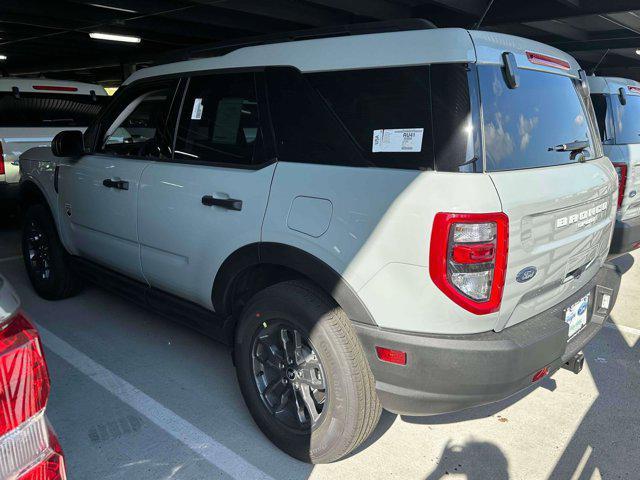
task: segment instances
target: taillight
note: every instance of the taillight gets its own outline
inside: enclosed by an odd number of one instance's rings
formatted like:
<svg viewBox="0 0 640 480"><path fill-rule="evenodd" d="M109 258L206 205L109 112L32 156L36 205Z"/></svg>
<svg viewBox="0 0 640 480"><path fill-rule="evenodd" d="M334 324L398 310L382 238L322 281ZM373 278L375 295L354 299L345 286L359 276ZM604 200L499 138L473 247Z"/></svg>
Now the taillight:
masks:
<svg viewBox="0 0 640 480"><path fill-rule="evenodd" d="M618 177L618 208L620 208L622 204L624 197L626 187L627 173L627 165L624 163L612 163L615 169Z"/></svg>
<svg viewBox="0 0 640 480"><path fill-rule="evenodd" d="M526 51L526 55L528 60L533 64L541 65L566 70L570 70L570 64L566 61L558 58L543 54Z"/></svg>
<svg viewBox="0 0 640 480"><path fill-rule="evenodd" d="M5 174L4 155L2 143L0 140L0 175L1 175Z"/></svg>
<svg viewBox="0 0 640 480"><path fill-rule="evenodd" d="M50 380L39 336L35 326L19 311L0 325L0 478L7 478L23 480L62 480L66 478L62 453L55 435L47 423L44 413L50 390Z"/></svg>
<svg viewBox="0 0 640 480"><path fill-rule="evenodd" d="M488 314L498 310L501 303L506 271L508 248L508 216L503 213L473 214L449 213L438 213L435 217L431 238L429 271L431 279L439 289L458 305L475 314Z"/></svg>

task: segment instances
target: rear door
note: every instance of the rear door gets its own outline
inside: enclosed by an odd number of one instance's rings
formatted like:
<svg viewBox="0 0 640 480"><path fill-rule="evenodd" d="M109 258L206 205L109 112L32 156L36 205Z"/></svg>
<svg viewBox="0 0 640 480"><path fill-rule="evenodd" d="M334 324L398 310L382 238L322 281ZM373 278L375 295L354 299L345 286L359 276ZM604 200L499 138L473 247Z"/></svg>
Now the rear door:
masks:
<svg viewBox="0 0 640 480"><path fill-rule="evenodd" d="M213 280L222 262L237 249L259 241L275 164L265 141L267 109L263 107L262 72L245 71L240 73L228 73L199 75L191 77L180 109L173 158L150 165L142 174L139 206L140 220L139 227L142 265L145 277L150 285L210 308Z"/></svg>
<svg viewBox="0 0 640 480"><path fill-rule="evenodd" d="M588 282L601 266L608 252L616 206L616 177L609 160L601 155L602 149L595 126L590 102L576 80L560 71L553 73L522 68L518 68L519 84L516 89L507 87L501 67L496 65L478 66L483 113L485 153L485 168L496 188L510 224L510 234L507 273L500 316L496 330L520 322L560 302ZM580 146L584 150L571 150Z"/></svg>
<svg viewBox="0 0 640 480"><path fill-rule="evenodd" d="M98 138L93 152L78 159L73 159L61 165L59 175L59 209L64 233L74 252L86 258L137 280L144 280L140 263L138 236L138 200L140 179L145 168L164 155L169 147L169 140L166 134L166 117L175 93L176 79L133 86L122 94L100 121L96 134Z"/></svg>

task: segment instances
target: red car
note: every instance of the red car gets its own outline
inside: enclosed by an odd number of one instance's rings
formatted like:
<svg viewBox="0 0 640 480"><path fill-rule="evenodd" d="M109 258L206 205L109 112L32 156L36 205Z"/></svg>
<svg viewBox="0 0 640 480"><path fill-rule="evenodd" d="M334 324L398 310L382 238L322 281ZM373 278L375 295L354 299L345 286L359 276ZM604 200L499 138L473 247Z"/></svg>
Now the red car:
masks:
<svg viewBox="0 0 640 480"><path fill-rule="evenodd" d="M0 275L0 480L66 480L64 456L55 433L46 418L45 411L50 390L50 379L39 334L34 325L19 308L19 300L14 290L4 278Z"/></svg>

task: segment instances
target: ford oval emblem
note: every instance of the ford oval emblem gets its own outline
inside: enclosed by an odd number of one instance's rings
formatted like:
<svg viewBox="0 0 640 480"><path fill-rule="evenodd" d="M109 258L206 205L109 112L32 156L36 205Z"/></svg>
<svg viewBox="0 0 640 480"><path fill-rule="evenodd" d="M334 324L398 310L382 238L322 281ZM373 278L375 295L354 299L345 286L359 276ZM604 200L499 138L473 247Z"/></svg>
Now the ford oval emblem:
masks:
<svg viewBox="0 0 640 480"><path fill-rule="evenodd" d="M521 283L525 283L531 279L536 275L537 271L536 267L530 266L523 269L517 274L516 278L517 282Z"/></svg>
<svg viewBox="0 0 640 480"><path fill-rule="evenodd" d="M629 193L629 197L632 198L636 196L637 192L634 190Z"/></svg>
<svg viewBox="0 0 640 480"><path fill-rule="evenodd" d="M586 310L588 306L588 304L586 303L582 303L584 304L581 304L578 310L578 315L582 315Z"/></svg>

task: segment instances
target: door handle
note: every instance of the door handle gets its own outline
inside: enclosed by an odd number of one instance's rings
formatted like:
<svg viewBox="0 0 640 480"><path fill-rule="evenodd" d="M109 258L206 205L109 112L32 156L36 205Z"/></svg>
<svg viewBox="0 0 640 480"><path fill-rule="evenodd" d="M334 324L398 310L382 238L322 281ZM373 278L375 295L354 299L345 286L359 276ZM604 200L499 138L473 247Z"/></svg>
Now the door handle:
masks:
<svg viewBox="0 0 640 480"><path fill-rule="evenodd" d="M105 179L102 183L105 187L109 188L113 188L123 190L128 190L129 188L129 182L127 181L119 180Z"/></svg>
<svg viewBox="0 0 640 480"><path fill-rule="evenodd" d="M216 198L210 195L204 195L201 200L202 204L206 206L217 206L231 210L238 211L242 211L242 200L234 199L224 199Z"/></svg>

